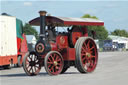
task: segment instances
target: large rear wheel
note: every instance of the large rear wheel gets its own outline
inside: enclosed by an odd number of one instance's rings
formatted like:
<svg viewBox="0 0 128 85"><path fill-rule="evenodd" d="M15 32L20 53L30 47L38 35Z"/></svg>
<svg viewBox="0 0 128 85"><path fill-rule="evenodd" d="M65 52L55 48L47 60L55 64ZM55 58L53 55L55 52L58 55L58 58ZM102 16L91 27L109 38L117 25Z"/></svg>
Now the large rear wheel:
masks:
<svg viewBox="0 0 128 85"><path fill-rule="evenodd" d="M90 72L94 71L94 70L96 67L98 58L98 54L96 45L93 39L88 37L82 37L80 38L79 38L75 45L76 51L76 57L75 64L79 72L84 73Z"/></svg>
<svg viewBox="0 0 128 85"><path fill-rule="evenodd" d="M23 65L24 71L25 71L27 75L31 76L36 75L40 72L42 63L38 56L37 56L35 52L31 52L29 53L30 52L26 53L26 54L23 61Z"/></svg>

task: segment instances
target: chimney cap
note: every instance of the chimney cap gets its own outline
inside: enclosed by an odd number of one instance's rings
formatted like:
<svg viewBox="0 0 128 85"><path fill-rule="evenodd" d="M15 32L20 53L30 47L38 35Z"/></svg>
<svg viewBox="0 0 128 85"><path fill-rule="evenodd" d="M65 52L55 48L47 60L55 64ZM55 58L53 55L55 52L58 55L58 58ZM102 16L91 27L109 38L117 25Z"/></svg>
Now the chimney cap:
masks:
<svg viewBox="0 0 128 85"><path fill-rule="evenodd" d="M39 11L40 16L46 16L46 13L48 12L44 11Z"/></svg>

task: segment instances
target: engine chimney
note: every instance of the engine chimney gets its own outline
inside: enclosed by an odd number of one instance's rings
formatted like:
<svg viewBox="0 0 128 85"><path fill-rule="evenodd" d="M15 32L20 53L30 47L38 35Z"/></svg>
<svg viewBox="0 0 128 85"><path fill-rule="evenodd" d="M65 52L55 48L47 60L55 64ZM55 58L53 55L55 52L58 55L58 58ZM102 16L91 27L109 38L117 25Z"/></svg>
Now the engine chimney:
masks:
<svg viewBox="0 0 128 85"><path fill-rule="evenodd" d="M41 11L39 12L40 16L40 38L44 40L45 40L45 30L46 22L45 17L46 19L46 13L48 12L44 11Z"/></svg>

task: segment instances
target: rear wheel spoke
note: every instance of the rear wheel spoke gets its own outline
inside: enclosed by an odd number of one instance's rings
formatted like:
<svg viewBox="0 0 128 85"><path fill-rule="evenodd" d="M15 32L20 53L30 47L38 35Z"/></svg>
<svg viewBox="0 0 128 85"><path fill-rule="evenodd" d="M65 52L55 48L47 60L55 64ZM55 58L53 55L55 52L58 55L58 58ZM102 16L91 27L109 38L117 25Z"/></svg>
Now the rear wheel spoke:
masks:
<svg viewBox="0 0 128 85"><path fill-rule="evenodd" d="M93 45L90 49L90 51L96 47L94 46Z"/></svg>

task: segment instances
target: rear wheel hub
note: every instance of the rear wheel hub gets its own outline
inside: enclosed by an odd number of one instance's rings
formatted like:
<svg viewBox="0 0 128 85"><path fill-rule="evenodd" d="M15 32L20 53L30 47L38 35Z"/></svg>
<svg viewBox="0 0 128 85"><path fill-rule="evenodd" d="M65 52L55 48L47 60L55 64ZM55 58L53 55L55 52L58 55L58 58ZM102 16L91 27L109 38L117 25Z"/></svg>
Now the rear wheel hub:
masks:
<svg viewBox="0 0 128 85"><path fill-rule="evenodd" d="M54 61L54 66L57 66L58 65L57 61Z"/></svg>

